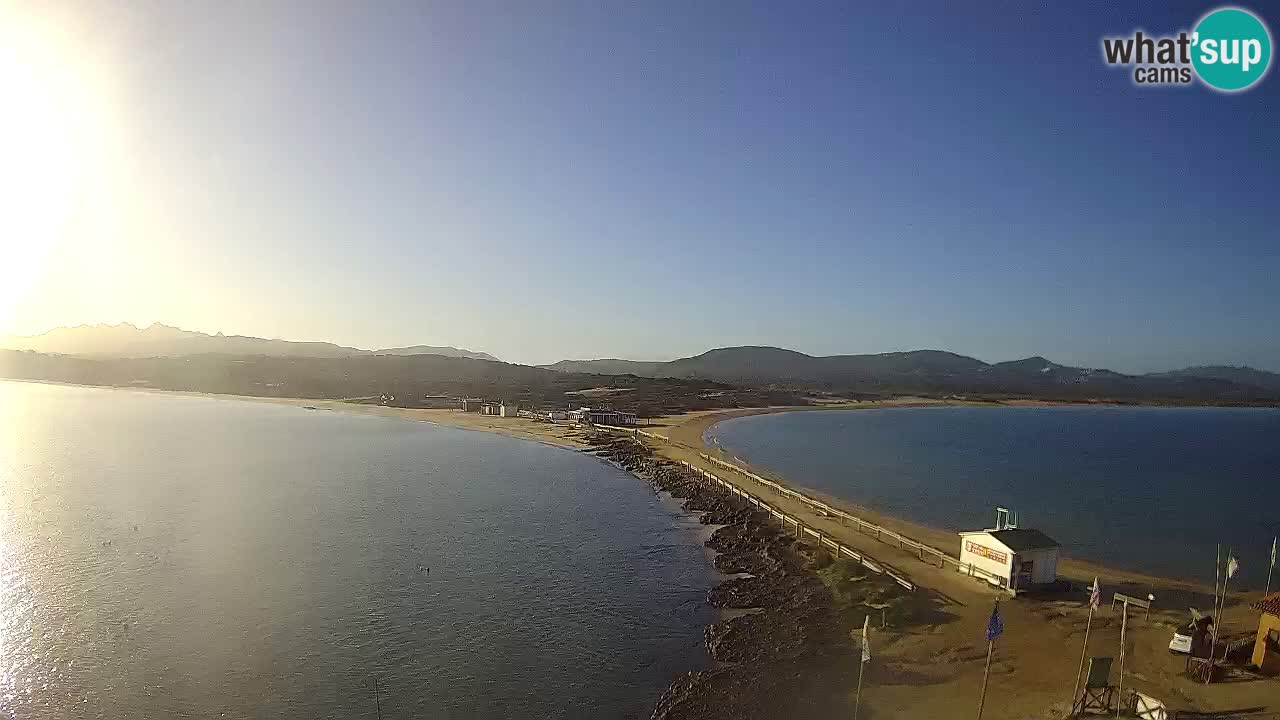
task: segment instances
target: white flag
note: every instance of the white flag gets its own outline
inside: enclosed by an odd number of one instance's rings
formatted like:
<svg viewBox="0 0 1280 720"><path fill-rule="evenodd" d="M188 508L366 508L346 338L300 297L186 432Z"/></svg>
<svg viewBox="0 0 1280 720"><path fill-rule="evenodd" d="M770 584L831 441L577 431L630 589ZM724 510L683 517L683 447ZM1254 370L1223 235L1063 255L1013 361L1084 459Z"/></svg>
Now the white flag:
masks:
<svg viewBox="0 0 1280 720"><path fill-rule="evenodd" d="M1277 540L1280 540L1280 538L1273 538L1273 546L1271 550L1271 567L1275 566L1277 558Z"/></svg>
<svg viewBox="0 0 1280 720"><path fill-rule="evenodd" d="M864 625L862 631L861 654L861 662L865 663L869 661L871 658L869 643L869 633L868 629L869 615L864 618Z"/></svg>
<svg viewBox="0 0 1280 720"><path fill-rule="evenodd" d="M1237 574L1239 567L1239 561L1232 555L1229 559L1227 566L1227 577L1232 578Z"/></svg>
<svg viewBox="0 0 1280 720"><path fill-rule="evenodd" d="M1089 602L1089 606L1094 609L1099 608L1101 600L1100 586L1096 575L1091 591Z"/></svg>

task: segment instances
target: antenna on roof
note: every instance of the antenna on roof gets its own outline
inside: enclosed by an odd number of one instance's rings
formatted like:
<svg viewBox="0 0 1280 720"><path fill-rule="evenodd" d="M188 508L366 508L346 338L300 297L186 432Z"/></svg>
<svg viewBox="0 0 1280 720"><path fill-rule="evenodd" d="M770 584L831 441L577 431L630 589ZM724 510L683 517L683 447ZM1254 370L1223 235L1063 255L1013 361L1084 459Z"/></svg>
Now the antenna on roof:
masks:
<svg viewBox="0 0 1280 720"><path fill-rule="evenodd" d="M1014 529L1018 527L1016 513L1007 508L1001 507L996 507L997 514L996 521L995 530Z"/></svg>

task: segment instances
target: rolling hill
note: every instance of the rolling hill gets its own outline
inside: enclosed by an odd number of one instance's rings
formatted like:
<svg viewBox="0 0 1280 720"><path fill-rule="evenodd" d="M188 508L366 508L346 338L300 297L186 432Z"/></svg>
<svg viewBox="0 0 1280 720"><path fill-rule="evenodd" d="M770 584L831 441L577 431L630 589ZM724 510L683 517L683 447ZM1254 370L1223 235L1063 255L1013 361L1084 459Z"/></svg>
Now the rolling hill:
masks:
<svg viewBox="0 0 1280 720"><path fill-rule="evenodd" d="M1280 374L1244 366L1196 366L1163 373L1153 373L1149 377L1161 377L1179 379L1195 378L1221 380L1245 385L1249 385L1273 391L1280 391Z"/></svg>
<svg viewBox="0 0 1280 720"><path fill-rule="evenodd" d="M1241 368L1204 368L1147 375L1128 375L1104 369L1080 368L1058 364L1039 356L994 364L950 352L931 350L856 355L816 356L774 347L745 346L710 350L700 355L667 362L645 362L614 360L565 361L544 367L555 370L627 372L650 377L694 378L741 385L812 389L838 393L856 392L1015 396L1069 400L1102 399L1136 401L1216 402L1227 403L1276 402L1280 397L1280 375Z"/></svg>
<svg viewBox="0 0 1280 720"><path fill-rule="evenodd" d="M189 391L253 396L328 399L371 399L402 407L422 407L439 396L474 397L512 401L528 407L556 408L593 403L602 388L609 390L606 405L650 416L689 410L784 404L799 405L807 403L802 394L777 390L743 388L702 380L566 373L496 361L447 357L435 354L369 354L350 357L246 356L211 354L176 357L110 358L0 350L0 378L119 387Z"/></svg>
<svg viewBox="0 0 1280 720"><path fill-rule="evenodd" d="M113 325L86 325L56 328L38 336L1 338L0 347L15 350L31 350L36 352L90 357L141 358L148 357L178 357L192 355L209 354L328 358L370 355L411 355L426 354L486 360L497 360L490 354L454 348L422 345L378 350L367 350L342 346L326 342L300 342L235 335L209 334L186 330L157 323L142 329L128 323Z"/></svg>

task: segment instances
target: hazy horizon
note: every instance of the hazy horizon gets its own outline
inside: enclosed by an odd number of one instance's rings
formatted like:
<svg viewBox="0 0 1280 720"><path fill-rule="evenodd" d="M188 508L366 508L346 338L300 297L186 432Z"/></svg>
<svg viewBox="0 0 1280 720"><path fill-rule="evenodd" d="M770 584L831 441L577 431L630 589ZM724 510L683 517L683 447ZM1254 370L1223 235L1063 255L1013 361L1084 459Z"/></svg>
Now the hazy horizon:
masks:
<svg viewBox="0 0 1280 720"><path fill-rule="evenodd" d="M454 2L311 6L302 14L291 3L0 3L0 93L9 101L0 123L0 195L11 209L0 217L0 335L36 335L58 326L121 322L378 349L423 344L478 350L523 365L598 358L670 360L725 346L769 345L821 356L938 348L992 362L1041 355L1061 364L1140 373L1211 363L1280 371L1279 206L1274 201L1280 128L1276 77L1235 96L1200 87L1145 89L1099 62L1099 38L1141 27L1164 33L1186 28L1212 5L991 7L843 7L749 3L729 7L663 1L623 8L564 2L499 5Z"/></svg>
<svg viewBox="0 0 1280 720"><path fill-rule="evenodd" d="M142 327L127 321L116 323L84 323L74 326L60 326L45 332L78 327L131 327L140 331L148 330L153 324L188 332L201 332L209 336L224 335L230 337L254 337L267 340L310 343L317 342L363 350L383 350L419 346L451 347L460 350L476 352L489 352L485 349L444 344L416 343L394 346L387 345L367 347L321 338L265 337L221 330L210 332L181 327L159 321ZM548 365L563 361L619 360L638 362L664 362L696 356L713 350L737 347L768 347L795 351L814 356L823 356L798 348L759 344L709 347L681 356L660 358L656 357L636 357L624 358L603 356L587 357L562 357L547 362L525 363L495 355L498 361L526 365ZM932 351L957 352L946 348L915 347L886 350L853 351L828 353L824 355L866 355L916 351ZM964 353L955 354L966 355L990 364L1019 360L1045 354L1033 353L1016 357L994 358ZM1105 366L1081 366L1097 369L1104 369L1135 374L1180 370L1191 366L1181 366L1132 371L1127 371ZM7 339L30 339L46 334L40 333L34 335L0 335L0 344ZM1239 366L1229 362L1201 363L1200 366ZM1280 373L1280 369L1250 366L1260 370ZM1046 356L1046 360L1063 364L1055 358Z"/></svg>

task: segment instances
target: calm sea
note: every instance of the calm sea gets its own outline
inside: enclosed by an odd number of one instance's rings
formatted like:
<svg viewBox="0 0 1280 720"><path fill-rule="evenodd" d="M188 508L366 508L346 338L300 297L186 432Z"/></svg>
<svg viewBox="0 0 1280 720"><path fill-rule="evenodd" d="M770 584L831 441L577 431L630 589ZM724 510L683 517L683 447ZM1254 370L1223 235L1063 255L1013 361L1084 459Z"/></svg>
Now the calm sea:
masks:
<svg viewBox="0 0 1280 720"><path fill-rule="evenodd" d="M705 665L701 627L712 619L703 595L718 579L701 544L706 530L632 476L589 456L508 438L405 421L242 401L0 382L0 705L5 716L53 718L202 717L376 718L375 677L384 718L570 718L645 717L673 674Z"/></svg>
<svg viewBox="0 0 1280 720"><path fill-rule="evenodd" d="M738 418L714 425L705 436L741 458L805 486L924 524L951 529L977 529L993 525L997 504L1016 509L1021 526L1042 529L1063 544L1067 555L1165 576L1212 582L1216 542L1233 546L1243 566L1239 581L1261 588L1266 576L1272 539L1280 530L1280 409L1172 409L1101 407L949 407L937 408L803 412Z"/></svg>

